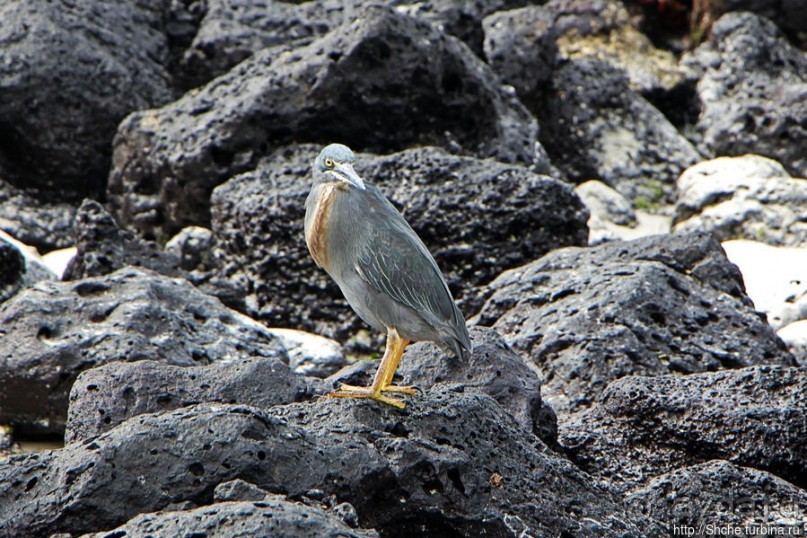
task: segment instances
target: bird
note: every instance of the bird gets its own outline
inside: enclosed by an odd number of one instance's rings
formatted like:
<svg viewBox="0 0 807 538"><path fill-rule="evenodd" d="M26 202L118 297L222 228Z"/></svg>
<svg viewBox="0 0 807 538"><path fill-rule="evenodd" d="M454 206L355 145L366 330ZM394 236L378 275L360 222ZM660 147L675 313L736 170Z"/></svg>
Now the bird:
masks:
<svg viewBox="0 0 807 538"><path fill-rule="evenodd" d="M313 163L313 184L305 203L305 241L314 262L336 282L350 306L362 320L375 329L386 332L386 348L371 386L365 387L342 384L338 391L328 393L329 397L370 399L400 408L405 408L404 398L417 392L411 386L393 386L392 381L406 346L412 341L431 341L448 350L461 360L466 360L472 348L465 321L436 262L423 242L401 214L379 189L361 177L354 169L355 155L351 149L341 144L330 144L323 148Z"/></svg>

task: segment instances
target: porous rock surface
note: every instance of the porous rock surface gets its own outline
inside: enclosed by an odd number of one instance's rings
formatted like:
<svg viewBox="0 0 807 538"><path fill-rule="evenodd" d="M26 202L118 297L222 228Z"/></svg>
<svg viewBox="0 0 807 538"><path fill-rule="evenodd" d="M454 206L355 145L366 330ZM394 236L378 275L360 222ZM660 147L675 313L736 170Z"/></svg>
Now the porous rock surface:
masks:
<svg viewBox="0 0 807 538"><path fill-rule="evenodd" d="M0 340L0 422L9 422L19 427L50 432L63 432L66 417L69 391L78 374L87 369L117 360L128 361L151 359L182 366L202 365L246 357L286 360L285 351L262 325L222 305L218 300L199 291L186 281L167 277L142 269L124 268L109 275L69 282L43 282L14 296L0 306L0 328L4 335Z"/></svg>
<svg viewBox="0 0 807 538"><path fill-rule="evenodd" d="M78 533L114 527L141 513L151 512L176 502L210 503L215 485L238 478L270 491L281 491L293 499L315 489L354 505L361 526L389 536L405 536L415 532L453 536L463 535L560 534L593 537L618 531L621 536L665 536L662 526L651 518L629 512L622 501L564 459L549 451L538 438L525 431L488 396L444 385L410 401L405 412L370 402L324 400L309 404L294 404L263 410L244 406L203 404L166 413L139 416L98 437L54 451L9 458L0 468L1 535L12 530L22 537L40 535L43 531Z"/></svg>
<svg viewBox="0 0 807 538"><path fill-rule="evenodd" d="M807 403L804 396L807 390L807 368L772 366L757 366L734 370L695 374L684 376L670 375L654 377L630 376L612 382L593 408L560 423L559 440L573 460L583 469L606 480L612 488L626 489L672 470L717 459L770 472L802 488L807 484Z"/></svg>
<svg viewBox="0 0 807 538"><path fill-rule="evenodd" d="M653 236L629 242L615 241L588 248L559 249L525 266L507 271L489 285L490 296L475 323L495 328L515 350L534 362L544 375L543 396L559 415L583 410L593 403L609 382L627 375L688 374L760 364L795 365L794 359L769 325L755 312L743 290L740 272L728 261L718 242L707 234L680 234L665 236Z"/></svg>
<svg viewBox="0 0 807 538"><path fill-rule="evenodd" d="M683 170L700 160L700 154L663 114L629 86L627 76L620 70L595 58L569 59L553 72L550 95L541 102L540 114L542 119L540 139L551 159L569 178L578 183L591 179L600 179L633 201L650 206L674 201L675 181Z"/></svg>
<svg viewBox="0 0 807 538"><path fill-rule="evenodd" d="M150 237L173 234L186 225L205 225L209 217L209 196L213 188L234 175L254 168L260 157L291 141L326 143L337 139L357 150L392 151L423 143L454 147L468 153L530 164L535 160L536 122L523 105L503 88L497 76L461 42L430 25L381 6L368 6L361 17L350 21L308 45L282 54L266 48L209 84L164 107L130 115L118 130L108 188L109 200L120 223ZM400 98L387 98L393 92Z"/></svg>
<svg viewBox="0 0 807 538"><path fill-rule="evenodd" d="M234 536L267 536L311 538L378 538L378 533L362 529L352 529L337 517L319 508L285 500L279 497L269 497L258 501L222 502L190 510L176 511L166 511L139 515L120 527L104 532L85 534L82 538L107 538L111 536L203 536L209 538L230 538Z"/></svg>
<svg viewBox="0 0 807 538"><path fill-rule="evenodd" d="M725 14L713 25L710 38L687 61L704 71L696 87L701 109L697 125L705 146L716 155L734 156L753 153L779 160L793 176L807 177L807 155L804 150L807 143L807 54L792 45L771 21L751 13L738 12Z"/></svg>
<svg viewBox="0 0 807 538"><path fill-rule="evenodd" d="M652 479L645 485L629 493L626 497L631 504L641 511L654 514L658 518L680 528L686 527L701 528L705 525L712 525L717 528L783 527L769 533L779 532L783 534L790 532L787 528L807 524L807 493L789 482L764 471L735 465L723 460L713 460L708 462L678 469Z"/></svg>
<svg viewBox="0 0 807 538"><path fill-rule="evenodd" d="M70 392L69 407L65 436L65 443L81 441L109 430L132 416L184 407L201 402L217 402L265 407L307 399L315 388L314 380L296 374L281 360L266 358L248 358L195 367L180 366L149 360L130 362L115 361L83 372L79 375Z"/></svg>
<svg viewBox="0 0 807 538"><path fill-rule="evenodd" d="M126 0L115 2L52 2L45 0L8 0L0 5L0 83L4 95L0 103L0 123L3 133L0 143L0 176L17 186L34 187L79 195L103 193L111 155L111 142L119 122L133 110L163 105L171 99L170 80L162 62L166 52L165 36L160 31L162 16L157 2Z"/></svg>
<svg viewBox="0 0 807 538"><path fill-rule="evenodd" d="M568 185L534 173L523 167L487 160L453 156L438 148L420 148L383 156L358 153L355 170L382 190L401 211L432 253L466 314L479 308L471 291L490 282L501 270L517 266L560 246L586 244L588 212ZM312 262L303 238L304 204L311 186L311 165L320 148L311 144L280 149L255 170L232 179L215 190L212 197L212 225L223 275L246 289L249 314L271 325L301 327L339 339L351 336L361 324L347 306L336 285Z"/></svg>
<svg viewBox="0 0 807 538"><path fill-rule="evenodd" d="M33 247L44 253L54 250L68 247L74 244L71 229L76 210L75 206L68 202L42 199L48 197L37 191L21 189L0 178L0 229L23 243Z"/></svg>

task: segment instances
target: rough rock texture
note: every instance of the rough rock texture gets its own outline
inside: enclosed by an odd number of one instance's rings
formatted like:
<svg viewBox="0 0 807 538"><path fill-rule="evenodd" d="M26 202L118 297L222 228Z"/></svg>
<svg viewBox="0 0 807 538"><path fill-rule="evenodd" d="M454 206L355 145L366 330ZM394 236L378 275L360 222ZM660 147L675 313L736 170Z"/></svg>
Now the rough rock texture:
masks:
<svg viewBox="0 0 807 538"><path fill-rule="evenodd" d="M183 261L188 261L181 254L171 250L163 250L155 242L142 239L131 232L120 228L115 220L100 203L92 200L85 200L79 208L74 225L77 253L68 265L64 275L64 280L78 280L83 278L106 275L128 266L142 267L170 277L181 277L187 279L204 292L216 297L228 306L241 311L246 310L243 299L244 291L226 280L219 278L214 270L188 271L182 267Z"/></svg>
<svg viewBox="0 0 807 538"><path fill-rule="evenodd" d="M41 193L19 189L0 179L0 229L22 242L35 248L44 253L56 249L65 248L73 244L72 225L76 209L71 203L43 201Z"/></svg>
<svg viewBox="0 0 807 538"><path fill-rule="evenodd" d="M639 31L623 3L613 0L593 0L570 2L566 0L553 0L543 5L534 5L508 11L500 11L486 18L483 23L485 34L484 50L489 63L505 82L514 86L520 96L525 102L533 105L546 96L553 70L561 60L588 58L600 60L625 71L631 89L649 96L681 91L686 81L673 53L655 48L650 39Z"/></svg>
<svg viewBox="0 0 807 538"><path fill-rule="evenodd" d="M675 181L684 169L700 160L698 152L657 109L630 88L626 76L619 70L599 61L583 59L569 61L554 71L551 94L541 105L541 140L553 162L576 183L594 178L602 180L632 200L645 206L673 201Z"/></svg>
<svg viewBox="0 0 807 538"><path fill-rule="evenodd" d="M463 393L446 386L412 399L406 411L359 401L324 401L275 407L267 410L222 404L203 404L162 414L141 415L86 443L69 445L61 450L10 458L0 468L0 534L12 531L22 538L57 532L76 533L106 529L123 523L137 514L154 511L176 502L210 503L215 485L238 478L294 498L315 490L355 506L360 525L388 536L432 535L437 536L507 536L527 532L537 536L559 535L593 537L617 533L621 536L666 536L661 525L648 517L632 514L618 499L569 462L550 452L538 438L521 429L490 397L474 392Z"/></svg>
<svg viewBox="0 0 807 538"><path fill-rule="evenodd" d="M654 377L629 376L610 383L597 405L559 424L559 440L573 460L585 470L608 481L612 488L629 488L674 469L718 459L770 472L803 488L807 485L807 403L804 396L807 392L807 368L761 366L723 372L714 372L681 376L673 375Z"/></svg>
<svg viewBox="0 0 807 538"><path fill-rule="evenodd" d="M230 538L234 536L258 536L316 538L345 538L378 537L377 532L360 529L352 529L337 517L319 508L285 500L280 495L251 502L222 502L186 511L168 511L139 515L120 527L109 531L83 535L83 538L107 538L114 536L144 537L149 536L203 536L207 538Z"/></svg>
<svg viewBox="0 0 807 538"><path fill-rule="evenodd" d="M489 286L490 296L475 323L497 329L516 352L530 358L544 373L542 397L561 415L587 408L612 380L628 375L684 374L767 363L793 365L794 359L764 320L755 312L743 290L740 272L728 261L718 242L708 234L680 234L665 236L653 236L629 242L615 241L589 248L569 248L555 251L528 265L505 272Z"/></svg>
<svg viewBox="0 0 807 538"><path fill-rule="evenodd" d="M790 44L773 23L761 17L748 13L730 13L720 18L713 27L709 41L700 47L689 61L705 70L696 88L702 109L698 122L705 146L716 155L741 155L747 153L755 153L779 160L794 176L807 177L807 155L804 150L807 145L807 55Z"/></svg>
<svg viewBox="0 0 807 538"><path fill-rule="evenodd" d="M423 391L431 390L438 383L460 383L467 389L480 391L492 397L515 418L522 427L533 432L550 446L557 442L557 421L552 409L541 401L540 378L536 369L516 354L494 330L473 326L470 330L473 351L466 361L459 360L432 343L415 343L408 347L396 372L396 383L413 386ZM336 373L325 381L332 391L342 383L361 386L370 386L380 361L360 361Z"/></svg>
<svg viewBox="0 0 807 538"><path fill-rule="evenodd" d="M603 241L617 238L611 230L614 225L636 228L638 223L637 214L629 200L603 182L596 180L590 180L576 186L575 191L589 211L590 217L588 221L589 233L589 243L593 245Z"/></svg>
<svg viewBox="0 0 807 538"><path fill-rule="evenodd" d="M166 243L165 251L177 256L180 261L180 267L187 271L210 271L217 267L213 253L215 240L211 229L195 226L184 228L170 240Z"/></svg>
<svg viewBox="0 0 807 538"><path fill-rule="evenodd" d="M303 46L338 26L358 18L365 11L367 2L363 0L319 0L299 2L254 2L243 0L209 0L198 30L189 48L184 53L182 65L189 79L202 83L222 74L256 52L269 47L276 47L280 50ZM495 11L523 5L527 0L429 0L425 1L395 0L387 3L401 12L438 26L447 33L462 39L476 54L481 55L483 36L481 22L483 17Z"/></svg>
<svg viewBox="0 0 807 538"><path fill-rule="evenodd" d="M431 251L466 313L473 313L481 303L473 303L472 288L488 283L503 269L517 266L560 246L585 244L587 239L586 210L569 186L516 165L453 156L435 148L420 148L386 156L359 154L355 165L358 172L381 189L398 207ZM254 172L246 173L215 189L212 198L213 228L223 275L247 290L248 313L271 325L299 327L340 339L351 336L361 324L349 308L335 284L312 262L303 238L304 203L310 189L310 167L320 148L304 144L278 151Z"/></svg>
<svg viewBox="0 0 807 538"><path fill-rule="evenodd" d="M750 239L773 245L794 246L807 246L807 179L793 179L778 162L755 155L746 155L741 157L723 157L699 163L687 169L678 180L678 196L675 207L674 230L684 232L697 230L710 232L721 241L736 239Z"/></svg>
<svg viewBox="0 0 807 538"><path fill-rule="evenodd" d="M81 373L71 389L65 439L66 443L81 441L109 430L131 417L142 414L174 409L202 402L217 402L265 407L303 400L310 396L314 387L312 379L295 374L284 362L271 358L261 358L230 361L197 367L178 366L149 360L130 362L113 362Z"/></svg>
<svg viewBox="0 0 807 538"><path fill-rule="evenodd" d="M495 156L501 160L531 163L535 159L536 122L521 103L503 88L497 76L461 42L443 34L430 25L379 6L366 8L361 17L338 28L307 46L279 55L267 48L209 84L160 109L135 113L121 124L116 139L108 193L120 223L146 236L171 235L186 225L206 223L209 217L209 195L213 188L234 175L252 169L269 151L293 140L325 143L338 140L358 150L396 151L413 145L436 144L483 156Z"/></svg>
<svg viewBox="0 0 807 538"><path fill-rule="evenodd" d="M63 430L71 386L80 372L111 361L157 360L182 366L201 365L247 357L286 360L285 351L260 324L223 306L218 300L202 293L184 280L168 278L145 270L126 268L106 276L71 282L44 282L21 292L0 306L0 334L10 336L0 338L0 423L12 423L19 427L54 432Z"/></svg>
<svg viewBox="0 0 807 538"><path fill-rule="evenodd" d="M24 259L21 253L14 245L0 239L0 303L8 299L18 292L22 286L23 276L25 272L25 264Z"/></svg>
<svg viewBox="0 0 807 538"><path fill-rule="evenodd" d="M116 2L87 1L68 3L43 0L7 0L0 7L0 86L4 89L0 104L0 175L16 185L95 195L103 192L110 161L110 145L118 123L131 111L161 105L170 100L169 77L161 63L165 52L165 39L160 30L161 14L156 2L128 0Z"/></svg>
<svg viewBox="0 0 807 538"><path fill-rule="evenodd" d="M731 527L794 527L807 525L807 493L788 482L766 472L750 468L737 466L722 460L716 460L676 470L649 481L646 485L631 492L627 497L630 503L646 513L652 513L658 519L672 525L697 528L703 525L714 525L720 528Z"/></svg>

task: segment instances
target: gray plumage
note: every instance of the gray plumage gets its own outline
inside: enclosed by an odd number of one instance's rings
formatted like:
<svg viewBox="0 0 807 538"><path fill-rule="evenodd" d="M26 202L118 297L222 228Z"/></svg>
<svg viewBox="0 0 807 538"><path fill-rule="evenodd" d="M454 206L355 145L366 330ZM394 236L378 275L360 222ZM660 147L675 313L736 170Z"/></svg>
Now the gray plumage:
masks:
<svg viewBox="0 0 807 538"><path fill-rule="evenodd" d="M366 323L382 331L394 326L402 338L413 341L432 341L447 347L461 358L472 348L463 316L457 307L440 270L426 247L400 213L377 188L358 177L352 169L353 153L345 146L334 144L325 148L314 163L315 183L306 202L306 239L312 232L319 204L327 205L323 241L322 266L340 287L349 304Z"/></svg>

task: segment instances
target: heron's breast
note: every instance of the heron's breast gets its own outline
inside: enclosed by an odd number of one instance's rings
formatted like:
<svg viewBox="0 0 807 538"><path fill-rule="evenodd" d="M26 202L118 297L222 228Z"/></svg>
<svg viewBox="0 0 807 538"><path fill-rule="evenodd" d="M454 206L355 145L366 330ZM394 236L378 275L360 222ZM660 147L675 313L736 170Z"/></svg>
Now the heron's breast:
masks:
<svg viewBox="0 0 807 538"><path fill-rule="evenodd" d="M328 235L328 230L335 199L341 187L335 183L325 183L320 188L314 208L314 212L309 225L306 230L305 237L308 248L312 257L318 266L327 270L329 266Z"/></svg>

